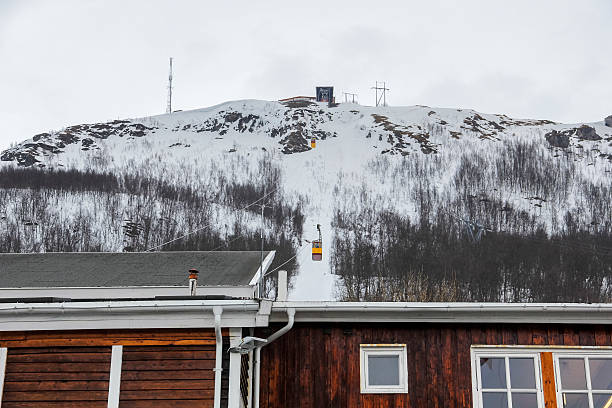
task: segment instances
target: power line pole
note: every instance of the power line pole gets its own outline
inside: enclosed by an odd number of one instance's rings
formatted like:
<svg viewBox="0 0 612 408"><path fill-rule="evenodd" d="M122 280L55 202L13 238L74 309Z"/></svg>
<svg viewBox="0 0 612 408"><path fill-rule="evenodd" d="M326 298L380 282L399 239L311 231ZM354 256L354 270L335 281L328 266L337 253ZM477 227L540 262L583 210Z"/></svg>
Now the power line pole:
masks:
<svg viewBox="0 0 612 408"><path fill-rule="evenodd" d="M376 102L375 107L381 106L381 99L382 101L382 106L387 106L386 101L386 91L389 91L389 88L386 88L386 82L382 82L382 87L379 87L379 83L380 82L376 81L376 86L371 88L371 89L375 89L376 93ZM377 91L381 91L381 95L379 98L379 92Z"/></svg>
<svg viewBox="0 0 612 408"><path fill-rule="evenodd" d="M168 91L167 108L166 113L172 113L172 81L173 77L172 68L172 63L173 59L174 58L170 57L169 62L169 76Z"/></svg>

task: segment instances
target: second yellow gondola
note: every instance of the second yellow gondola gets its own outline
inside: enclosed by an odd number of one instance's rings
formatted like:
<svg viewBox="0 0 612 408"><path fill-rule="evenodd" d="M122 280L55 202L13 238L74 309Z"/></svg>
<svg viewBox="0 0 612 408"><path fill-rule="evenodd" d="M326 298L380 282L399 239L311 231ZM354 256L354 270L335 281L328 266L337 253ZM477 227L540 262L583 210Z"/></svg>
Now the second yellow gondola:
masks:
<svg viewBox="0 0 612 408"><path fill-rule="evenodd" d="M322 259L322 239L321 235L320 224L317 224L317 227L319 238L318 240L313 240L312 243L312 260L315 261L321 261Z"/></svg>

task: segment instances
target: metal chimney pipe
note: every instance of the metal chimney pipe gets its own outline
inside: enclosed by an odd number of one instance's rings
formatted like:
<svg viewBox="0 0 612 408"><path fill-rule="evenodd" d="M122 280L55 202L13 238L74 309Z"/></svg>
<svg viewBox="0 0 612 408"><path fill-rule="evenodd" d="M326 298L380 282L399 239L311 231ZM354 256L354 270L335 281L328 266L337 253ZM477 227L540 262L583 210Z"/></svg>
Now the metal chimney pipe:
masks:
<svg viewBox="0 0 612 408"><path fill-rule="evenodd" d="M196 294L197 284L197 280L199 271L193 268L189 270L189 286L190 296L195 296Z"/></svg>

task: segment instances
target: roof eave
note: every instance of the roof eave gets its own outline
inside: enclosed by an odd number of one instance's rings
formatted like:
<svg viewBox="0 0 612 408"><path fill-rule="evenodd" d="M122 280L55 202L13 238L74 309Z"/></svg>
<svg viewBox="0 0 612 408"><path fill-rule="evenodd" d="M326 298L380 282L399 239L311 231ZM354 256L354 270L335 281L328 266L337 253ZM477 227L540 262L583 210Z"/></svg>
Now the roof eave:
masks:
<svg viewBox="0 0 612 408"><path fill-rule="evenodd" d="M581 324L610 324L612 320L612 304L581 304L565 303L561 304L545 303L536 304L510 303L399 303L377 302L275 302L270 320L278 322L286 321L286 310L293 307L296 311L295 322L342 322L365 323L391 323L414 322L445 323L544 323Z"/></svg>

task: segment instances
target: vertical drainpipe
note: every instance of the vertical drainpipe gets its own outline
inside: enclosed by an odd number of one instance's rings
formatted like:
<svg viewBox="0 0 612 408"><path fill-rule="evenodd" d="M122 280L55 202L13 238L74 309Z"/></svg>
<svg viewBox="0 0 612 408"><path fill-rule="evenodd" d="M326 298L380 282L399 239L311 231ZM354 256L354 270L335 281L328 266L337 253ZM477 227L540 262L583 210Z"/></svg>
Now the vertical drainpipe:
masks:
<svg viewBox="0 0 612 408"><path fill-rule="evenodd" d="M224 309L220 306L216 306L213 308L214 320L215 333L216 345L216 352L215 367L214 369L215 375L214 408L220 408L221 404L221 385L222 363L222 344L221 321L221 316Z"/></svg>
<svg viewBox="0 0 612 408"><path fill-rule="evenodd" d="M261 349L263 346L255 348L254 359L254 367L255 371L254 376L255 378L253 394L253 408L259 408L260 379L261 363ZM295 308L287 308L287 314L288 320L287 324L276 332L266 339L267 341L264 346L268 345L289 331L293 327L295 314Z"/></svg>

